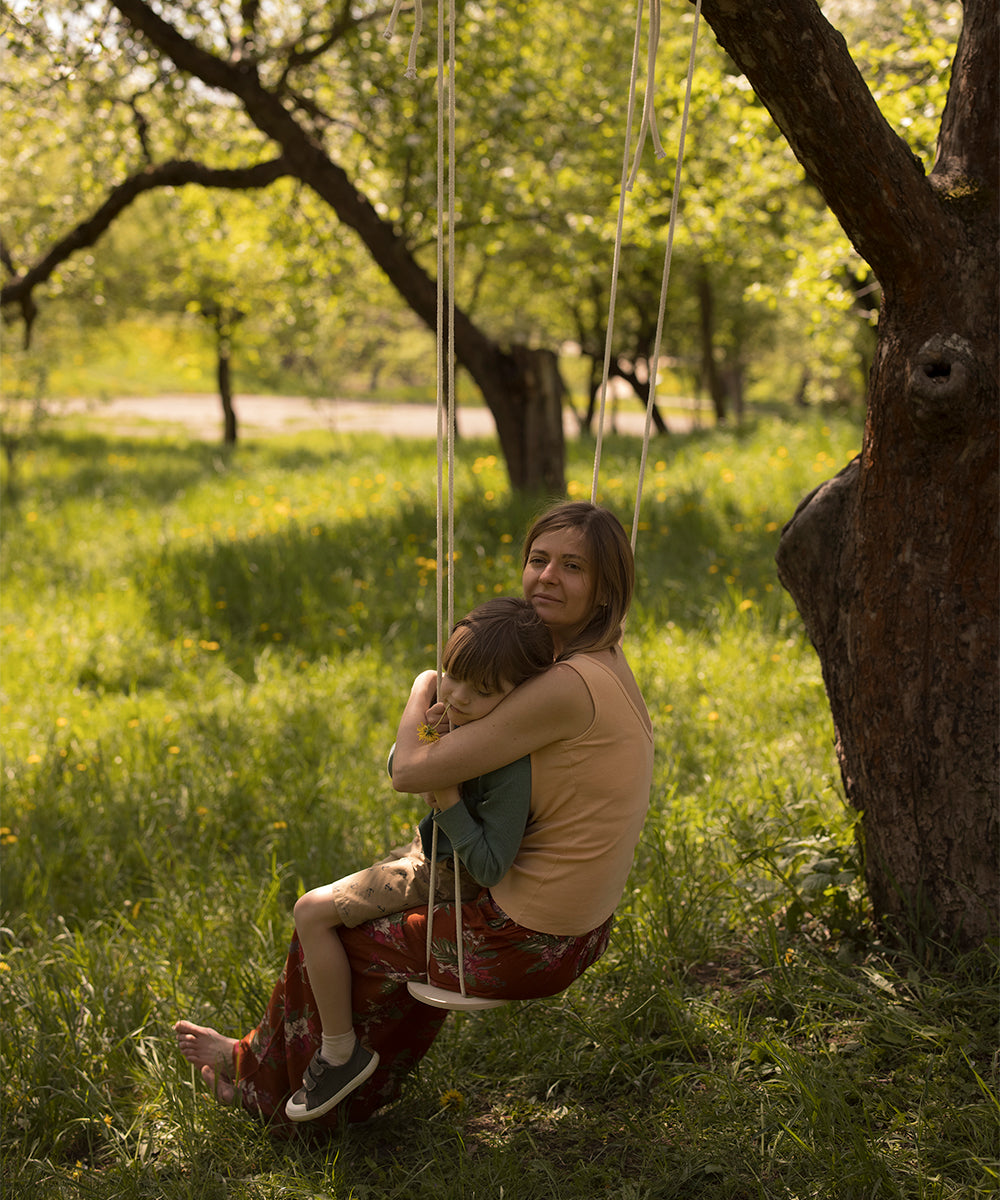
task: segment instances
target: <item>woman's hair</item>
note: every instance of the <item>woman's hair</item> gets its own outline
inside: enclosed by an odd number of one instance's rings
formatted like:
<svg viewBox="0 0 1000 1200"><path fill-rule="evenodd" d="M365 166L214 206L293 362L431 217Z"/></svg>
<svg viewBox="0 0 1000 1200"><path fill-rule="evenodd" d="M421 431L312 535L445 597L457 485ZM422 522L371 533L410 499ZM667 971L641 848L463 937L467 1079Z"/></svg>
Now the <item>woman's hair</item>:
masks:
<svg viewBox="0 0 1000 1200"><path fill-rule="evenodd" d="M500 597L484 602L455 624L442 655L442 668L455 679L470 684L486 694L500 691L504 685L516 686L551 666L554 658L554 646L549 630L528 601L518 597Z"/></svg>
<svg viewBox="0 0 1000 1200"><path fill-rule="evenodd" d="M523 548L522 567L526 565L532 545L540 537L550 532L563 529L579 529L583 534L593 581L591 600L593 611L590 620L569 645L563 648L560 659L577 652L613 649L621 642L623 622L630 606L635 581L634 556L623 526L616 516L606 509L588 502L563 502L549 509L536 519L528 531Z"/></svg>

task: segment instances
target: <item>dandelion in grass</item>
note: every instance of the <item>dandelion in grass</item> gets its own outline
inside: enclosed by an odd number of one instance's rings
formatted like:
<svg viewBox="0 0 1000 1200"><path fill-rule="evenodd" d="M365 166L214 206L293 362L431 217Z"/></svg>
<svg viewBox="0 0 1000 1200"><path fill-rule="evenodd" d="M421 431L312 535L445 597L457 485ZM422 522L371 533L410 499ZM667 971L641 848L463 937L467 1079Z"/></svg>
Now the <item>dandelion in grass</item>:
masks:
<svg viewBox="0 0 1000 1200"><path fill-rule="evenodd" d="M450 1108L455 1109L462 1107L465 1101L464 1095L459 1091L455 1089L448 1089L441 1094L439 1101L439 1105L441 1109L446 1109Z"/></svg>

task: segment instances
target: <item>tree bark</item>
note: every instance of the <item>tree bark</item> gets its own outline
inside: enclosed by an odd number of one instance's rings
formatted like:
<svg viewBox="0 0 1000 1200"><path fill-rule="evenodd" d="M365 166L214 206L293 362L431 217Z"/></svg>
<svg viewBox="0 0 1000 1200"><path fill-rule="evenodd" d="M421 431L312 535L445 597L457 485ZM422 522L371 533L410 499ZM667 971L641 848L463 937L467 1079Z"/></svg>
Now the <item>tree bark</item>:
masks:
<svg viewBox="0 0 1000 1200"><path fill-rule="evenodd" d="M408 305L432 329L436 328L438 311L437 284L419 264L398 232L379 216L373 205L283 102L281 95L263 86L250 56L228 61L201 48L154 12L144 0L114 0L114 5L129 24L181 70L236 97L259 130L280 146L294 174L309 186L335 211L341 222L356 231L372 257ZM456 361L469 372L494 417L512 485L516 490L561 495L565 494L564 449L560 420L558 439L552 429L550 405L555 361L547 361L542 370L534 353L520 346L505 350L481 331L457 305L454 316L454 352ZM535 439L544 430L544 444Z"/></svg>
<svg viewBox="0 0 1000 1200"><path fill-rule="evenodd" d="M884 290L869 391L867 420L860 457L803 501L782 534L777 565L819 655L834 720L836 747L848 801L860 811L868 884L877 919L903 934L939 937L962 946L997 935L998 879L998 596L998 362L997 269L998 53L994 0L967 0L935 166L929 176L882 116L840 37L812 0L704 0L703 10L719 41L740 66Z"/></svg>

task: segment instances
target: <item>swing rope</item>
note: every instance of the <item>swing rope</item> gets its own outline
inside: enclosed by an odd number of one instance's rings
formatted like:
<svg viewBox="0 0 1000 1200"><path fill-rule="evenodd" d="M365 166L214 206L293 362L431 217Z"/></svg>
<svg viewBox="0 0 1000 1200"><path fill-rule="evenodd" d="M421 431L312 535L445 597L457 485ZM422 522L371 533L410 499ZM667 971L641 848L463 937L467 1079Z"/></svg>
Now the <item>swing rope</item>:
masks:
<svg viewBox="0 0 1000 1200"><path fill-rule="evenodd" d="M648 67L643 115L631 173L626 178L632 119L635 106L636 78L642 19L642 0L638 1L626 134L626 141L613 262L611 290L592 484L591 501L596 504L603 440L603 429L614 327L615 301L619 273L626 192L632 190L647 132L651 131L657 158L665 156L657 134L653 100L655 81L656 54L660 28L658 0L654 0L650 16ZM684 156L690 109L702 0L696 0L695 12L675 170L656 331L649 366L649 384L638 479L630 542L634 554L636 548L640 510L656 395L656 385L669 280L681 188Z"/></svg>
<svg viewBox="0 0 1000 1200"><path fill-rule="evenodd" d="M454 237L455 215L455 0L448 0L446 68L445 23L439 17L437 32L437 311L436 334L437 364L437 490L436 501L437 669L440 688L447 607L447 630L454 624L454 574L455 372L454 347L455 291ZM638 0L630 79L623 164L615 240L591 498L596 503L603 439L603 431L623 234L626 194L633 189L647 135L651 136L657 158L665 157L656 127L654 100L656 58L660 32L659 0L653 0L650 11L646 92L635 154L629 170L629 152L635 107L644 0ZM677 214L702 0L696 0L696 5L655 338L650 364L649 389L630 546L635 553L641 500L650 438L663 324ZM441 1007L449 1007L446 990L432 987L430 974L437 875L438 824L433 821L425 959L427 987L419 998ZM466 997L460 859L455 850L455 931L458 978L461 998L478 1007L493 1007L505 1002ZM422 26L422 0L415 0L415 25L410 45L406 78L416 78L416 52ZM391 40L402 0L396 0L383 36ZM444 475L447 462L447 538L444 527Z"/></svg>
<svg viewBox="0 0 1000 1200"><path fill-rule="evenodd" d="M591 503L596 503L601 457L603 445L603 435L616 300L623 231L626 195L628 188L628 162L635 105L638 68L642 26L643 0L638 0L626 122L625 143L610 287L608 320L605 344L591 495Z"/></svg>
<svg viewBox="0 0 1000 1200"><path fill-rule="evenodd" d="M455 177L455 4L449 0L446 39L444 22L439 19L437 29L437 70L438 92L437 119L437 316L436 328L437 372L437 478L436 501L437 666L439 691L442 674L443 647L454 620L454 579L455 545L454 517L455 433L455 397L454 332L455 302L454 231L456 202ZM432 826L428 915L425 954L426 981L431 984L430 969L432 957L434 900L436 894L439 832L436 820ZM454 853L456 920L456 941L460 994L466 997L461 901L460 861L457 849ZM445 464L447 460L447 533L445 537L443 509ZM418 30L410 46L412 59ZM445 220L445 192L447 191L447 215Z"/></svg>

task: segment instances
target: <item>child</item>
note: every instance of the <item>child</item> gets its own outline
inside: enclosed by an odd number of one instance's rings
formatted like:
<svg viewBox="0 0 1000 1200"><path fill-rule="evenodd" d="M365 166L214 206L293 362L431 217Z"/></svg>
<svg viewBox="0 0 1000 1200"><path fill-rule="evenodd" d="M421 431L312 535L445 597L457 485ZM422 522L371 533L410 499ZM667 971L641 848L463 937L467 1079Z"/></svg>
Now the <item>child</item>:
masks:
<svg viewBox="0 0 1000 1200"><path fill-rule="evenodd" d="M365 870L302 895L294 907L295 922L311 987L322 1026L322 1044L307 1068L302 1087L286 1102L286 1115L295 1122L321 1118L375 1071L379 1056L363 1047L354 1034L349 966L336 926L354 927L366 921L428 903L433 823L439 826L436 901L446 901L455 897L455 878L449 862L454 847L463 865L460 874L462 901L475 899L483 887L493 886L506 874L518 850L528 818L530 799L530 758L526 758L433 797L434 811L421 821L415 841ZM457 622L443 651L439 701L445 712L436 726L425 731L430 739L489 714L512 689L552 665L554 650L550 633L527 600L507 596L487 601Z"/></svg>

